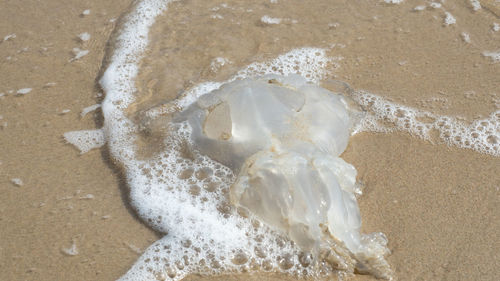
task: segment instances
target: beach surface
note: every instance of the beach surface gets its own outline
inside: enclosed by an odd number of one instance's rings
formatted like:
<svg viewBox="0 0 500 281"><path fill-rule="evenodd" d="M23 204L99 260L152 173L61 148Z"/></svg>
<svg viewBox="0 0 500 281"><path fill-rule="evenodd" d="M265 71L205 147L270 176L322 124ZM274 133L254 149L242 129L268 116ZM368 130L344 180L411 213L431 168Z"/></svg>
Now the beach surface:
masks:
<svg viewBox="0 0 500 281"><path fill-rule="evenodd" d="M64 132L100 128L104 120L99 108L82 117L82 109L102 102L104 94L97 83L107 56L114 50L109 38L132 3L128 0L92 1L5 1L0 4L0 228L0 280L114 280L125 274L145 249L164 235L152 230L138 218L128 201L128 188L119 167L112 160L106 147L82 154L62 138ZM484 7L476 12L468 1L445 3L446 12L456 16L456 23L447 25L445 10L431 8L426 1L390 5L380 1L298 3L280 6L280 2L256 1L250 13L242 1L198 1L174 2L151 30L152 45L141 65L141 71L137 79L138 97L134 113L176 98L183 90L203 81L216 80L222 81L242 67L254 61L272 58L293 48L307 46L329 48L329 56L340 58L331 67L331 78L348 82L353 89L363 89L399 103L437 114L456 116L467 122L486 117L500 107L500 63L482 53L500 51L500 31L494 31L494 23L500 23L500 2L481 1ZM363 183L363 194L359 199L364 233L379 231L386 234L391 252L388 258L397 280L498 280L500 273L500 158L449 145L439 137L423 140L403 132L387 133L362 132L352 137L342 158L356 167L359 181ZM224 276L190 276L185 280L297 280L292 276L270 273L247 273ZM222 56L233 62L214 71L210 66L213 59ZM277 25L261 20L264 15L283 20ZM155 151L150 142L145 144L144 158ZM371 276L357 275L348 280L374 280ZM236 28L223 27L233 19L241 21ZM422 2L426 10L409 12ZM222 3L236 9L224 9Z"/></svg>

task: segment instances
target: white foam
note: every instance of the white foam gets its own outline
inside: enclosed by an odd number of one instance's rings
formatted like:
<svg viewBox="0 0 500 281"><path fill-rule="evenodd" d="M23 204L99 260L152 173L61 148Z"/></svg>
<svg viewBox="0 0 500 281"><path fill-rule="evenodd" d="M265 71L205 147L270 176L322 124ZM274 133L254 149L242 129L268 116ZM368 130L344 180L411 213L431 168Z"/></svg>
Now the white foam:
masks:
<svg viewBox="0 0 500 281"><path fill-rule="evenodd" d="M265 15L261 18L261 22L263 22L263 23L272 25L273 24L280 24L282 20L281 18L275 18Z"/></svg>
<svg viewBox="0 0 500 281"><path fill-rule="evenodd" d="M266 62L259 62L253 63L237 73L233 79L240 79L248 77L253 77L271 74L277 74L287 76L291 74L298 74L304 77L308 82L317 83L329 74L325 69L329 63L333 67L336 61L342 60L342 57L329 58L326 54L327 49L317 48L300 48L298 49L294 49L284 54L280 55L276 58Z"/></svg>
<svg viewBox="0 0 500 281"><path fill-rule="evenodd" d="M422 11L426 9L426 6L424 5L420 5L415 7L412 9L415 11Z"/></svg>
<svg viewBox="0 0 500 281"><path fill-rule="evenodd" d="M476 0L469 0L470 3L473 10L476 11L480 10L482 8L481 5L480 1Z"/></svg>
<svg viewBox="0 0 500 281"><path fill-rule="evenodd" d="M221 57L216 57L216 58L212 60L210 64L210 68L214 73L216 72L222 67L227 64L230 64L231 62L231 61L225 58Z"/></svg>
<svg viewBox="0 0 500 281"><path fill-rule="evenodd" d="M428 5L431 5L429 6L435 9L438 9L442 7L442 4L437 2L432 2Z"/></svg>
<svg viewBox="0 0 500 281"><path fill-rule="evenodd" d="M442 116L431 113L384 100L383 98L365 91L356 91L352 97L367 110L367 114L361 121L355 132L360 132L365 131L389 133L395 131L404 131L409 133L414 136L427 140L432 140L431 136L433 131L437 132L437 136L447 144L463 148L471 149L481 153L489 154L495 156L500 156L500 133L498 129L500 126L500 111L495 111L487 118L467 123L452 116ZM383 124L391 124L388 126Z"/></svg>
<svg viewBox="0 0 500 281"><path fill-rule="evenodd" d="M446 26L452 25L456 23L456 19L455 18L451 13L447 12L445 12L445 16L444 23Z"/></svg>
<svg viewBox="0 0 500 281"><path fill-rule="evenodd" d="M500 62L500 51L485 51L481 54L486 57L490 57L494 63Z"/></svg>
<svg viewBox="0 0 500 281"><path fill-rule="evenodd" d="M211 18L216 19L223 19L224 17L222 15L218 14L215 14L211 15Z"/></svg>
<svg viewBox="0 0 500 281"><path fill-rule="evenodd" d="M82 42L88 41L91 37L91 35L87 32L86 32L79 34L78 37Z"/></svg>
<svg viewBox="0 0 500 281"><path fill-rule="evenodd" d="M249 65L243 69L237 72L235 76L223 82L208 82L200 84L188 90L178 100L174 101L174 105L156 110L150 111L150 116L154 117L159 114L168 113L169 108L176 107L184 108L188 106L196 100L200 96L218 88L223 84L231 82L237 79L243 79L249 77L254 77L272 74L278 74L286 76L292 74L298 74L306 78L307 82L317 83L326 77L329 73L325 70L326 66L337 67L336 62L342 60L342 57L334 57L330 58L326 56L326 49L318 48L302 48L298 49L294 49L271 60L266 62L256 62Z"/></svg>
<svg viewBox="0 0 500 281"><path fill-rule="evenodd" d="M499 31L500 31L500 24L495 22L494 22L492 26L492 30L496 32Z"/></svg>
<svg viewBox="0 0 500 281"><path fill-rule="evenodd" d="M96 130L88 130L72 131L64 133L64 137L67 142L75 146L80 150L81 154L83 154L93 149L102 147L106 142L103 130L101 128Z"/></svg>
<svg viewBox="0 0 500 281"><path fill-rule="evenodd" d="M399 4L405 1L403 0L384 0L385 3L392 4Z"/></svg>
<svg viewBox="0 0 500 281"><path fill-rule="evenodd" d="M22 186L24 185L23 181L19 178L12 178L11 181L14 185L18 186Z"/></svg>
<svg viewBox="0 0 500 281"><path fill-rule="evenodd" d="M20 95L25 95L31 92L32 90L32 88L24 88L17 90L17 92L16 93Z"/></svg>
<svg viewBox="0 0 500 281"><path fill-rule="evenodd" d="M466 32L463 32L462 31L461 36L464 42L469 43L471 43L470 35Z"/></svg>

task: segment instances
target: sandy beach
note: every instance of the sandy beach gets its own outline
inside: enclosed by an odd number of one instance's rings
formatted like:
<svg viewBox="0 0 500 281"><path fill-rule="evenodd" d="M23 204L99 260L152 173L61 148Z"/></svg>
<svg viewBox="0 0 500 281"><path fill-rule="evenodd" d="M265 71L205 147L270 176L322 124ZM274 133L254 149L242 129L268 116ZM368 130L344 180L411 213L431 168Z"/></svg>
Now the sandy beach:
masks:
<svg viewBox="0 0 500 281"><path fill-rule="evenodd" d="M66 131L102 128L103 120L100 108L81 117L82 109L102 102L104 94L98 84L105 58L114 50L109 38L132 3L128 0L87 1L19 1L3 0L0 4L0 190L0 280L115 280L127 272L144 250L164 235L155 232L140 220L128 200L128 188L121 171L111 158L106 146L83 154L62 139ZM500 2L480 1L484 8L475 11L468 1L446 1L441 9L432 9L426 1L407 1L395 6L378 1L366 2L321 1L289 3L257 1L249 13L245 1L192 1L173 2L150 31L151 46L141 64L141 70L137 78L138 98L131 115L177 97L183 90L203 81L222 81L247 64L275 57L293 48L307 46L329 48L329 56L338 58L330 67L330 78L347 82L353 89L370 91L398 103L442 115L457 116L466 122L484 118L500 108L500 63L482 53L500 49L500 31L494 31L494 23L500 23ZM439 137L423 140L403 132L389 133L362 132L352 137L342 158L355 166L364 188L359 201L364 233L379 231L386 234L392 254L387 258L398 280L498 280L500 273L500 161L498 157L448 145ZM189 276L184 280L297 280L292 276L270 273L247 273L222 276ZM209 67L213 57L226 57L231 63L214 71ZM281 25L266 24L261 21L263 14L282 19ZM445 11L456 17L456 23L447 25ZM376 280L371 276L357 275L348 280ZM426 5L425 11L412 11L417 5ZM148 152L155 153L147 141ZM240 22L227 27L232 20Z"/></svg>

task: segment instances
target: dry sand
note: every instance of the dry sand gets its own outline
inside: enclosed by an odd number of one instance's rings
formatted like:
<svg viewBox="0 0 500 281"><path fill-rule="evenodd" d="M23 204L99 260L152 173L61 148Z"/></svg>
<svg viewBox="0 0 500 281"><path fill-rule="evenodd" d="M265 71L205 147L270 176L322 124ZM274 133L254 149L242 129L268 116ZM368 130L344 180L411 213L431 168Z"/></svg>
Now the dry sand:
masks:
<svg viewBox="0 0 500 281"><path fill-rule="evenodd" d="M108 40L118 18L131 5L129 0L95 1L5 1L0 2L0 94L0 144L0 280L113 280L124 274L145 248L160 237L139 221L127 203L127 187L104 147L82 155L62 140L62 133L73 130L99 128L103 122L100 110L80 118L80 110L103 100L97 83ZM445 27L439 11L412 12L408 17L391 17L420 3L389 6L373 2L353 1L346 4L296 3L294 7L277 8L264 1L255 3L255 16L246 18L235 13L219 11L224 17L248 20L247 29L228 30L225 37L231 39L231 32L249 35L249 41L230 42L218 40L215 32L208 38L202 34L221 28L222 23L203 24L210 16L203 7L217 4L194 1L174 3L152 32L154 44L142 66L151 71L142 71L137 84L144 91L149 80L162 78L152 89L163 94L142 99L137 109L147 108L176 96L182 89L203 80L221 79L250 62L272 57L289 49L306 45L326 47L333 42L345 45L334 47L330 55L344 57L332 69L336 79L347 81L356 89L366 89L405 104L440 114L460 115L468 119L486 115L498 108L500 81L500 65L482 56L481 51L500 49L500 32L491 32L491 23L500 22L497 6L491 1L485 1L489 8L474 12L462 1L447 3L446 8L457 17L457 24ZM343 157L358 169L359 178L365 185L364 194L359 201L364 223L364 232L381 231L387 235L392 253L389 260L399 280L498 280L500 272L500 160L494 157L448 146L438 141L434 144L403 134L380 134L364 133L353 137ZM300 22L270 28L259 23L260 13L295 18ZM213 277L206 280L294 280L288 276L269 274ZM229 57L234 63L217 74L199 70L215 56ZM73 47L89 51L88 55L73 61ZM63 251L74 244L78 253L72 257ZM470 33L473 43L467 44L461 37L462 32ZM82 43L77 36L87 31L92 38ZM16 95L17 89L33 88L27 95ZM232 6L242 5L243 1L224 1ZM307 26L324 27L316 32L308 31ZM19 187L10 181L15 177L24 183ZM172 25L184 21L184 25L173 31ZM357 276L352 280L370 280L368 276ZM305 31L310 32L296 39L293 35ZM15 38L2 41L8 34L16 34ZM306 15L321 12L309 21ZM201 276L191 276L188 280L199 280ZM323 43L317 41L318 36L325 38ZM283 38L276 44L275 37ZM89 8L90 14L82 15Z"/></svg>

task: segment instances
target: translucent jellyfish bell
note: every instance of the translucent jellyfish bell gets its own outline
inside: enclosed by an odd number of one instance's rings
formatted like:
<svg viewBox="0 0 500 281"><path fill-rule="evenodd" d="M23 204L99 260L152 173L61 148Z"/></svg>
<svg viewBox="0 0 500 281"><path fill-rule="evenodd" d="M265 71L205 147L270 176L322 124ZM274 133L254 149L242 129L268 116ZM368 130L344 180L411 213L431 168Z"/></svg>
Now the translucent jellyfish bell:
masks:
<svg viewBox="0 0 500 281"><path fill-rule="evenodd" d="M267 150L277 145L290 147L300 142L309 143L325 153L337 156L346 148L349 136L350 118L343 98L324 89L308 83L305 79L297 75L286 76L269 75L258 79L246 79L226 84L219 89L203 96L194 104L177 117L177 121L187 120L193 130L192 137L197 149L201 152L234 169L238 170L248 157L261 150Z"/></svg>
<svg viewBox="0 0 500 281"><path fill-rule="evenodd" d="M221 88L201 97L195 103L175 117L174 122L187 122L192 129L191 139L193 148L232 169L238 177L230 189L230 199L233 204L247 209L267 224L285 233L303 249L319 257L321 252L335 241L357 260L348 266L371 272L381 277L389 276L390 269L383 257L388 251L385 245L386 241L383 236L371 237L360 234L361 218L355 195L357 189L355 168L339 157L347 145L352 125L351 116L357 112L349 108L347 98L307 82L303 77L296 75L287 76L270 75L255 79L245 79L225 84Z"/></svg>

